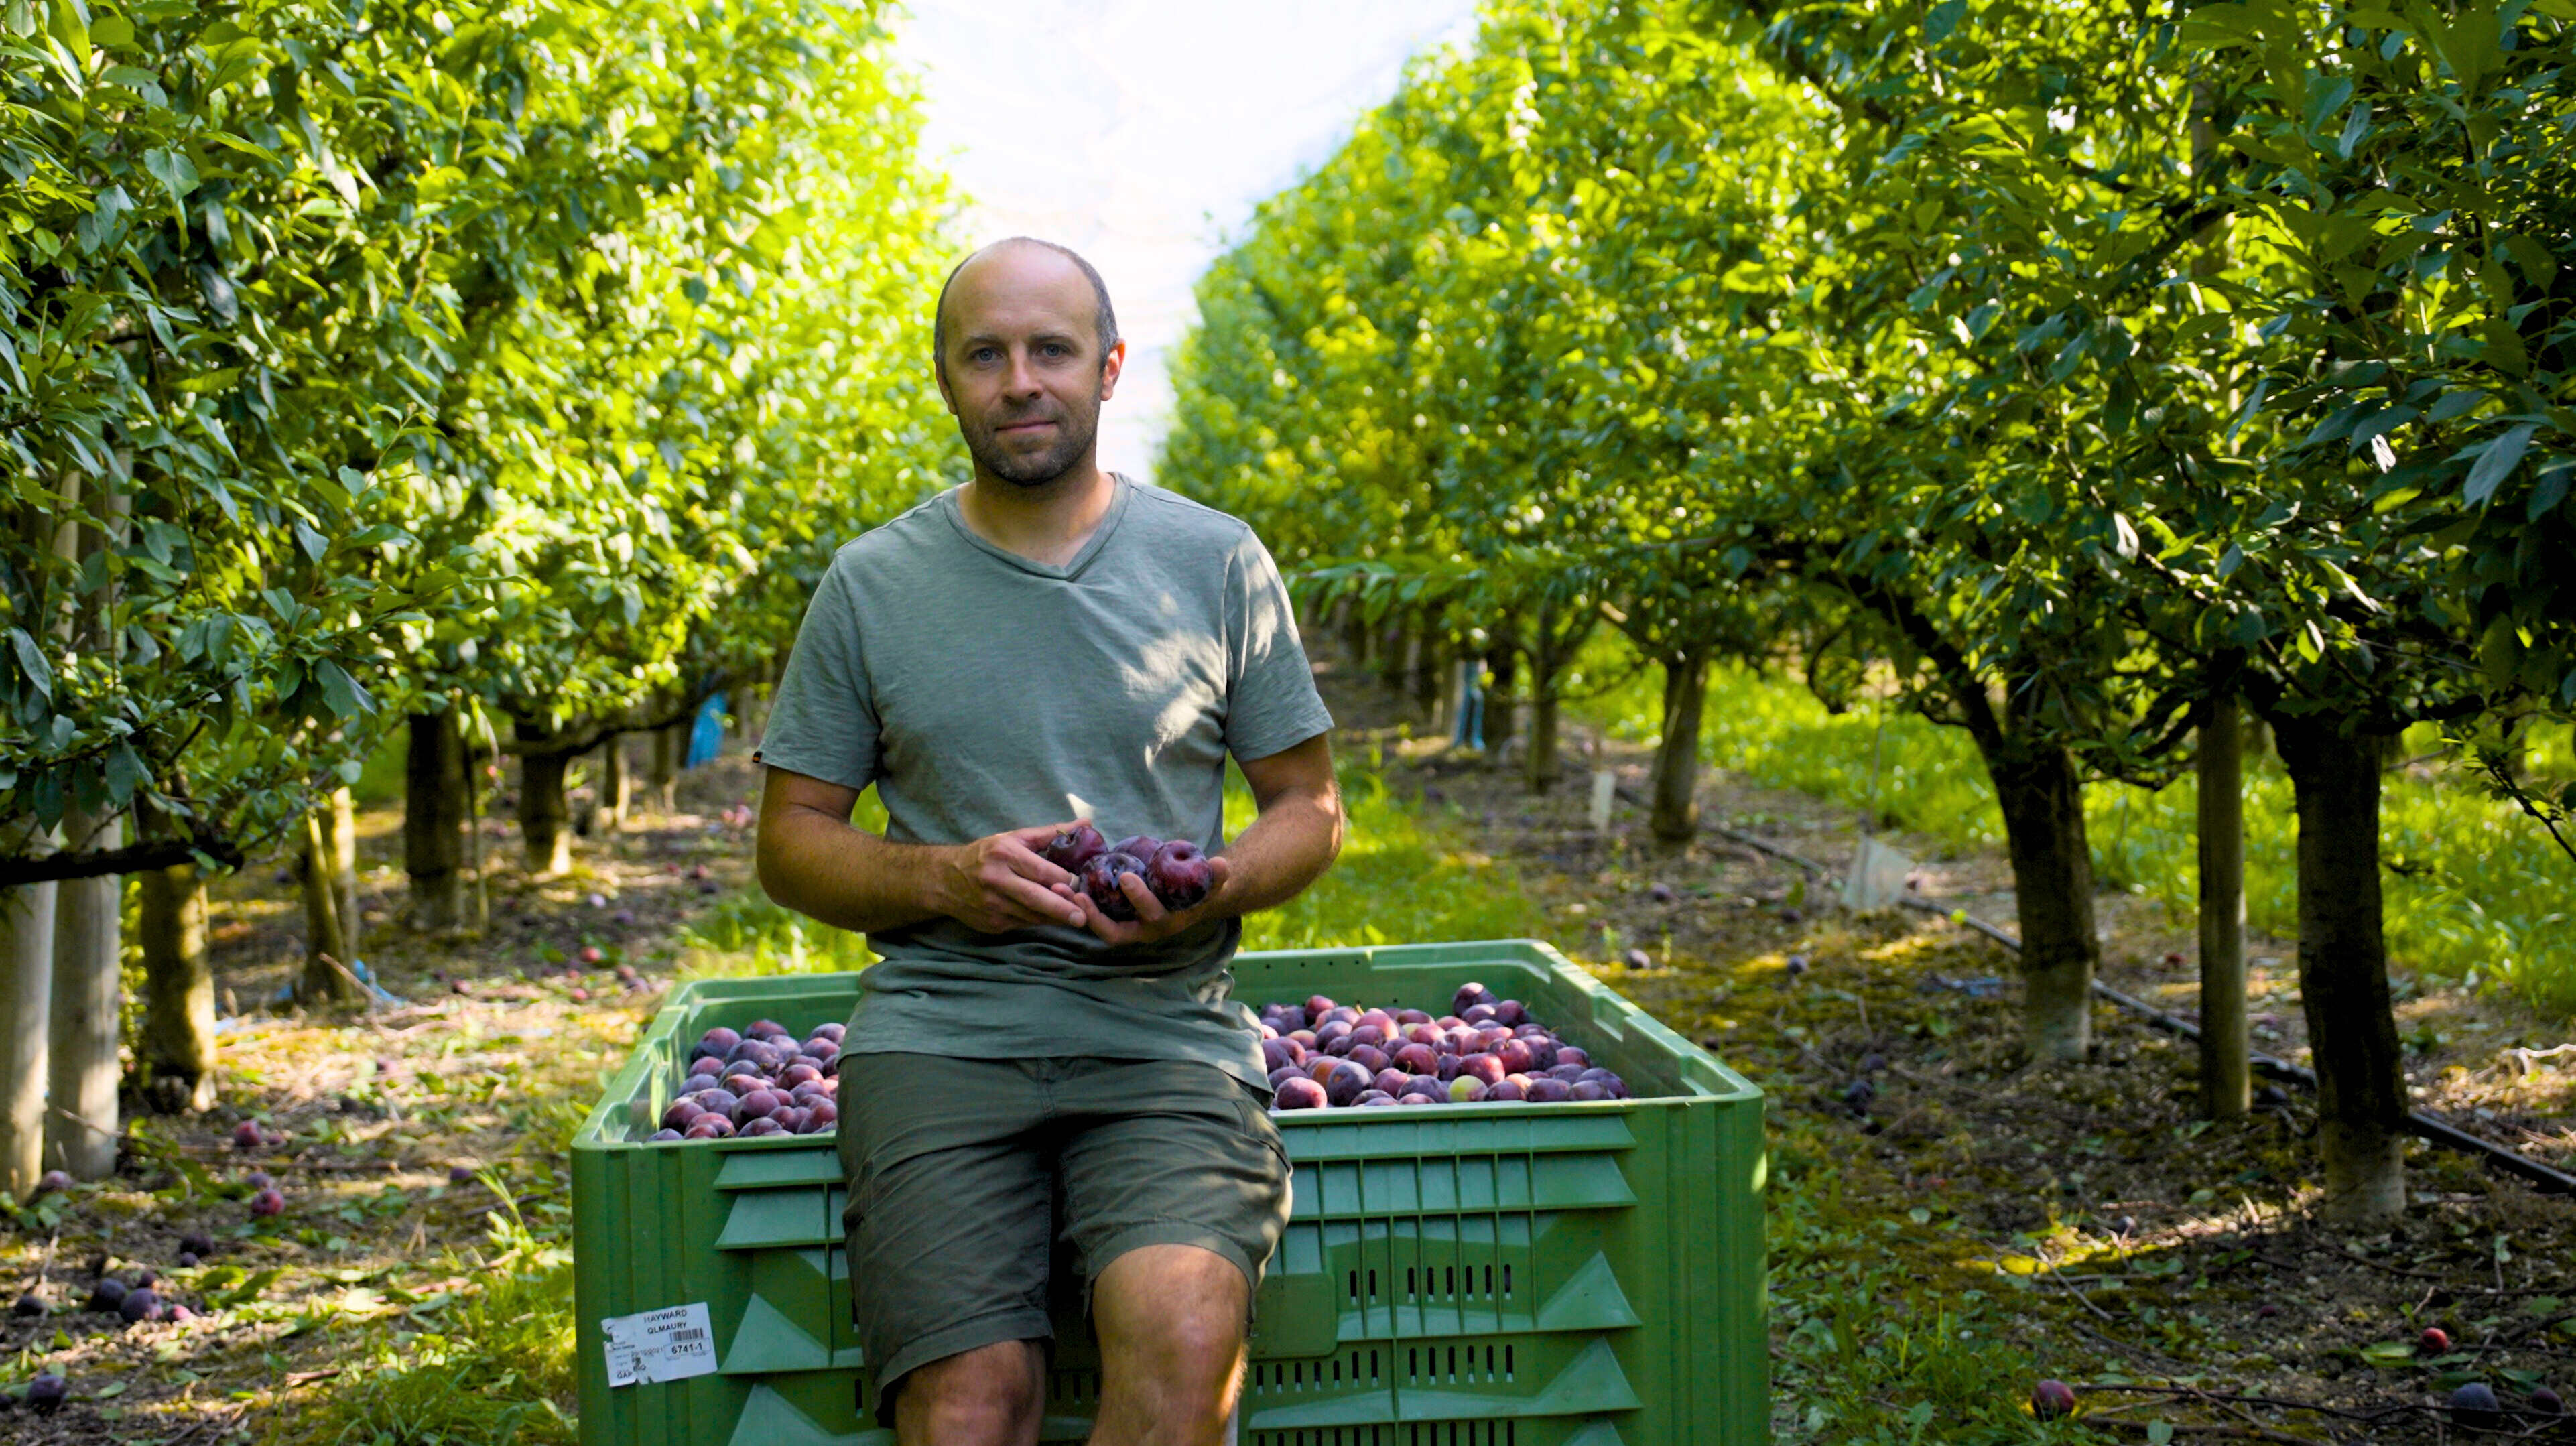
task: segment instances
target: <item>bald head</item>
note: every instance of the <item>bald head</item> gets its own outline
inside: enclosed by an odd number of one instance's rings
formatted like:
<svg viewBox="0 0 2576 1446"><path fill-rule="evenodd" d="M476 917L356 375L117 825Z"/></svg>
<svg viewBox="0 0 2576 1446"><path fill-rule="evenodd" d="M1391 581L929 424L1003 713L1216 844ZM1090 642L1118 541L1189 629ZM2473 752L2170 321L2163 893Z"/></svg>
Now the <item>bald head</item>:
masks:
<svg viewBox="0 0 2576 1446"><path fill-rule="evenodd" d="M1043 272L1052 265L1068 265L1088 286L1096 308L1095 325L1098 347L1103 359L1121 339L1109 293L1099 272L1081 255L1060 244L1032 237L1018 236L997 241L969 255L954 267L942 284L934 312L934 365L945 375L947 341L951 331L950 296L962 276L1002 261L1016 262L1011 280L1026 278L1045 281Z"/></svg>

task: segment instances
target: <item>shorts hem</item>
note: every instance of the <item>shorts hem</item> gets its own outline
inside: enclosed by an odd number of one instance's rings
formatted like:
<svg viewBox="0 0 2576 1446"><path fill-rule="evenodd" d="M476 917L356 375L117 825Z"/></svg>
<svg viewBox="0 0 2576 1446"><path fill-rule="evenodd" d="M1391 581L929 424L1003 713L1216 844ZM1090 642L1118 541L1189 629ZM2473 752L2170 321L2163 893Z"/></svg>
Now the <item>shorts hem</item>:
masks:
<svg viewBox="0 0 2576 1446"><path fill-rule="evenodd" d="M891 1352L883 1365L871 1367L877 1384L878 1415L881 1424L891 1428L894 1390L910 1372L938 1360L1006 1341L1025 1340L1051 1344L1054 1334L1046 1311L1016 1306L1004 1310L991 1312L924 1334Z"/></svg>
<svg viewBox="0 0 2576 1446"><path fill-rule="evenodd" d="M1147 1222L1121 1230L1104 1242L1091 1263L1089 1284L1093 1285L1120 1256L1146 1246L1172 1244L1196 1246L1212 1251L1235 1265L1245 1278L1248 1292L1257 1293L1262 1272L1240 1245L1202 1223L1171 1220Z"/></svg>

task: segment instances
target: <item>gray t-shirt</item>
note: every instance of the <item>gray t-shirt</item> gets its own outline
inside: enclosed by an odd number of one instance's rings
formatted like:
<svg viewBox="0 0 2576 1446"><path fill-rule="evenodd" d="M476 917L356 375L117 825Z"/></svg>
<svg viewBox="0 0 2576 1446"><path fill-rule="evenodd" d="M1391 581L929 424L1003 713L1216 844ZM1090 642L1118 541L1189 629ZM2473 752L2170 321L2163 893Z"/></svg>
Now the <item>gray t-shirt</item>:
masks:
<svg viewBox="0 0 2576 1446"><path fill-rule="evenodd" d="M1224 759L1261 759L1330 729L1275 562L1244 522L1166 491L1117 476L1110 508L1079 554L1061 568L1022 558L975 535L950 490L840 547L809 605L755 756L763 763L853 788L878 787L892 842L954 844L1020 827L1088 816L1111 841L1140 832L1221 848ZM876 953L845 1048L1012 1058L1080 1055L1205 1061L1267 1091L1251 1012L1228 998L1241 924L1227 919L1148 945L1120 948L1068 925L986 934L946 917L869 935Z"/></svg>

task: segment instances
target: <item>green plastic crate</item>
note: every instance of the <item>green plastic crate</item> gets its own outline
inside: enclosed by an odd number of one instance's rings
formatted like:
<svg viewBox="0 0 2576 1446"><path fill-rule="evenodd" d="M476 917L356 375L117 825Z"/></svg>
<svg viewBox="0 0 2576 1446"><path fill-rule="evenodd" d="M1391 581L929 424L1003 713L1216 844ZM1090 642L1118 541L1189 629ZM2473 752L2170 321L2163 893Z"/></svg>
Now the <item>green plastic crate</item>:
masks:
<svg viewBox="0 0 2576 1446"><path fill-rule="evenodd" d="M1760 1091L1538 942L1498 942L1240 954L1235 997L1254 1003L1311 996L1444 1013L1458 984L1480 979L1624 1077L1638 1097L1627 1101L1303 1112L1277 1116L1294 1168L1292 1218L1260 1292L1239 1436L1246 1446L1749 1446L1768 1437L1761 1200L1765 1166ZM678 1083L675 1067L703 1030L770 1016L799 1034L856 1007L857 975L699 981L673 995L575 1138L573 1171L581 1438L586 1446L886 1446L850 1318L838 1158L827 1136L643 1144ZM708 1306L719 1371L670 1383L609 1387L601 1320L695 1302ZM1096 1352L1080 1319L1060 1312L1044 1439L1082 1440L1100 1387Z"/></svg>

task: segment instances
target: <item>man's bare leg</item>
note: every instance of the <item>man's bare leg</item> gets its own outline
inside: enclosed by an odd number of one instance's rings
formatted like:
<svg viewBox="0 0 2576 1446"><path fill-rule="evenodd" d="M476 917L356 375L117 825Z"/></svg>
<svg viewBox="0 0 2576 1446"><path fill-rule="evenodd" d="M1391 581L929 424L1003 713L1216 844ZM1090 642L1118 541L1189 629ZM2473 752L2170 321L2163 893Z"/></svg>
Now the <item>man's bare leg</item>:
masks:
<svg viewBox="0 0 2576 1446"><path fill-rule="evenodd" d="M933 1361L905 1374L896 1397L896 1433L901 1446L1032 1446L1037 1441L1043 1412L1043 1350L1035 1340L996 1343Z"/></svg>
<svg viewBox="0 0 2576 1446"><path fill-rule="evenodd" d="M1092 1446L1220 1446L1239 1393L1245 1357L1249 1294L1243 1273L1224 1256L1196 1246L1163 1243L1122 1253L1094 1282L1092 1308L1103 1356L1103 1396L1091 1439Z"/></svg>

